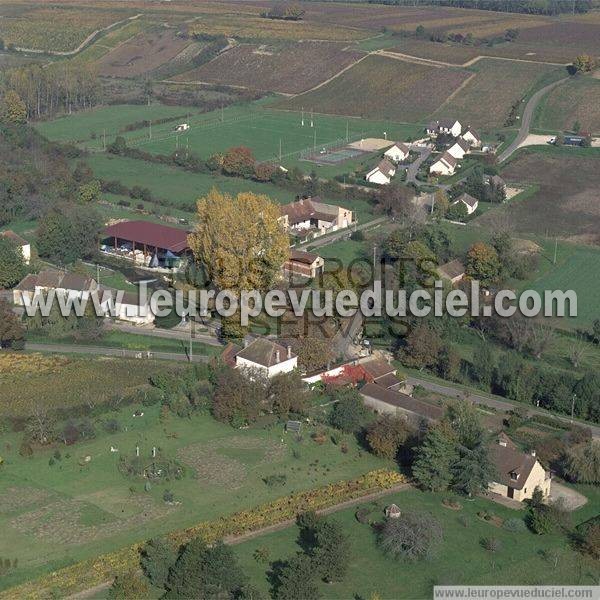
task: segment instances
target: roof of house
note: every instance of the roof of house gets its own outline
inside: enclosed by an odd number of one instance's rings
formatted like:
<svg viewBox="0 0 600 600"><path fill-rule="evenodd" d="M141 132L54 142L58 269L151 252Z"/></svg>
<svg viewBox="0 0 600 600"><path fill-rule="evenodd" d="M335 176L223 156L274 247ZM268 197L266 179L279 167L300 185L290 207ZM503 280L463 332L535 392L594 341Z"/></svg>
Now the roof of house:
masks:
<svg viewBox="0 0 600 600"><path fill-rule="evenodd" d="M32 274L28 274L21 281L13 290L21 291L34 292L38 279L37 275Z"/></svg>
<svg viewBox="0 0 600 600"><path fill-rule="evenodd" d="M441 128L450 129L458 122L456 119L441 119L439 120L430 121L427 128L431 131L435 131Z"/></svg>
<svg viewBox="0 0 600 600"><path fill-rule="evenodd" d="M70 290L86 291L94 287L95 281L92 277L71 272L65 272L58 287Z"/></svg>
<svg viewBox="0 0 600 600"><path fill-rule="evenodd" d="M21 281L15 289L23 291L35 291L35 287L61 289L77 291L88 291L95 288L95 281L92 277L71 272L65 272L51 269L47 269L37 274L29 274Z"/></svg>
<svg viewBox="0 0 600 600"><path fill-rule="evenodd" d="M395 373L396 368L381 358L373 357L360 363L364 370L374 379L378 378L391 373Z"/></svg>
<svg viewBox="0 0 600 600"><path fill-rule="evenodd" d="M438 162L444 162L449 166L453 168L455 168L458 163L457 159L453 157L450 153L446 152L433 163L434 165Z"/></svg>
<svg viewBox="0 0 600 600"><path fill-rule="evenodd" d="M481 141L481 138L477 131L472 128L473 127L468 126L467 127L463 133L463 136L469 133L478 140Z"/></svg>
<svg viewBox="0 0 600 600"><path fill-rule="evenodd" d="M20 236L11 230L0 231L0 237L3 237L21 246L29 245L29 242L24 239Z"/></svg>
<svg viewBox="0 0 600 600"><path fill-rule="evenodd" d="M221 360L226 364L231 367L235 367L235 357L242 349L241 347L231 342L229 342L221 354Z"/></svg>
<svg viewBox="0 0 600 600"><path fill-rule="evenodd" d="M493 175L488 178L488 183L492 183L496 186L506 187L506 183L503 178L498 175Z"/></svg>
<svg viewBox="0 0 600 600"><path fill-rule="evenodd" d="M379 163L376 168L381 172L388 177L393 176L396 170L396 168L387 158L383 158Z"/></svg>
<svg viewBox="0 0 600 600"><path fill-rule="evenodd" d="M452 146L458 145L464 152L469 151L470 147L469 143L465 140L461 138L457 138Z"/></svg>
<svg viewBox="0 0 600 600"><path fill-rule="evenodd" d="M502 438L498 438L503 442L507 441L505 446L497 441L490 446L490 457L496 468L498 482L516 489L522 489L524 486L537 460L535 456L521 452L505 433Z"/></svg>
<svg viewBox="0 0 600 600"><path fill-rule="evenodd" d="M405 154L407 154L410 152L410 148L405 144L402 142L395 142L391 147L386 150L386 153L392 149L393 147L397 148Z"/></svg>
<svg viewBox="0 0 600 600"><path fill-rule="evenodd" d="M311 265L321 257L316 254L294 249L290 249L290 256L289 260L295 262Z"/></svg>
<svg viewBox="0 0 600 600"><path fill-rule="evenodd" d="M438 271L442 277L452 280L465 275L465 268L462 262L458 259L455 259L438 267Z"/></svg>
<svg viewBox="0 0 600 600"><path fill-rule="evenodd" d="M452 202L452 204L456 204L460 202L462 202L466 204L471 207L474 207L478 205L479 201L475 198L465 192L465 193L462 194Z"/></svg>
<svg viewBox="0 0 600 600"><path fill-rule="evenodd" d="M319 197L310 197L312 198L301 199L281 207L281 213L288 216L288 221L292 224L302 222L311 219L315 219L327 221L332 221L336 219L339 213L340 207L336 205L332 205L321 202Z"/></svg>
<svg viewBox="0 0 600 600"><path fill-rule="evenodd" d="M236 354L236 358L239 357L259 365L266 367L270 367L275 365L288 359L288 349L280 344L271 340L264 338L257 338ZM298 356L292 352L291 358ZM276 358L279 351L279 362Z"/></svg>
<svg viewBox="0 0 600 600"><path fill-rule="evenodd" d="M385 388L390 389L400 385L403 382L393 373L389 373L375 379L375 383Z"/></svg>
<svg viewBox="0 0 600 600"><path fill-rule="evenodd" d="M405 410L428 420L439 420L444 414L444 409L417 399L402 393L388 389L376 383L369 383L362 387L360 391L361 395L381 401L385 403Z"/></svg>
<svg viewBox="0 0 600 600"><path fill-rule="evenodd" d="M181 252L189 248L188 239L189 232L185 230L160 224L144 221L123 221L110 226L106 228L104 233L105 237L110 238L114 237L133 242L137 244L151 246L177 253Z"/></svg>

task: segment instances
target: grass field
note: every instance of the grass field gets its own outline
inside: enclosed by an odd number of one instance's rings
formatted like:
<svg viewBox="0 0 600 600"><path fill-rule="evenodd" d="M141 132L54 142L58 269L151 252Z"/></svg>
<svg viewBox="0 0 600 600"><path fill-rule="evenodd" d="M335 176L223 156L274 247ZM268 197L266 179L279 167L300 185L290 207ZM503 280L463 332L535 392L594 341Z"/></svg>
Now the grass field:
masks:
<svg viewBox="0 0 600 600"><path fill-rule="evenodd" d="M550 92L543 100L539 107L536 115L535 126L540 129L555 131L569 131L578 120L583 131L594 132L600 132L600 80L592 77L571 78L567 83L559 86Z"/></svg>
<svg viewBox="0 0 600 600"><path fill-rule="evenodd" d="M297 110L303 106L314 108L315 112L355 116L366 118L381 118L406 122L420 122L441 106L444 102L469 76L468 72L457 69L432 67L419 64L409 63L382 56L369 56L330 82L311 92L277 102L278 107Z"/></svg>
<svg viewBox="0 0 600 600"><path fill-rule="evenodd" d="M349 540L351 557L347 574L341 582L330 584L320 583L320 591L327 599L369 598L376 594L384 600L399 598L413 599L431 597L434 585L505 585L508 580L511 585L596 584L599 568L569 547L564 536L557 534L538 536L528 531L512 533L479 518L477 512L486 509L502 519L525 517L524 511L515 511L480 498L470 501L458 497L462 509L452 511L441 504L445 495L408 490L384 497L376 503L364 505L373 509L372 518L377 521L383 520L383 508L394 501L402 511L427 511L440 520L445 535L437 556L422 562L406 564L387 557L377 547L375 534L369 524L360 524L355 517L356 508L348 509L327 517L341 523ZM270 561L288 558L301 550L298 541L299 529L295 526L245 542L234 548L243 567L255 585L265 594L271 587L268 576L269 566L256 561L253 555L257 548L268 548ZM482 540L493 537L499 540L501 549L491 554L482 547ZM589 518L589 509L585 507L573 514L576 522ZM544 551L558 551L558 564L545 558ZM595 493L590 504L598 497Z"/></svg>
<svg viewBox="0 0 600 600"><path fill-rule="evenodd" d="M206 414L183 419L172 416L165 421L159 421L159 407L144 407L144 417L132 418L135 405L105 416L117 420L123 430L114 434L104 433L100 420L96 421L97 438L87 442L36 451L32 458L23 458L18 453L20 434L3 435L4 464L0 488L0 526L3 532L0 542L0 556L18 558L18 568L2 579L1 589L52 569L162 533L247 508L290 493L349 478L377 467L387 466L386 462L361 452L353 439L348 438L349 452L345 454L329 440L322 446L310 440L308 428L299 442L282 433L281 427L240 431L218 423ZM117 468L120 455L134 456L136 443L140 446L140 455L151 461L151 447L156 446L162 456L175 460L186 469L183 479L154 484L149 492L144 492L144 479L132 479L121 474ZM271 487L262 482L265 476L282 473L287 474L287 484ZM166 488L172 491L178 504L168 505L161 499ZM61 459L48 464L56 449L60 451ZM110 446L118 448L119 453L110 453ZM89 462L82 461L84 456L91 456Z"/></svg>
<svg viewBox="0 0 600 600"><path fill-rule="evenodd" d="M434 116L441 117L451 115L463 122L485 130L491 130L502 127L510 113L512 105L525 97L551 72L558 68L550 66L490 59L486 59L476 63L471 68L475 75L455 96L441 106Z"/></svg>

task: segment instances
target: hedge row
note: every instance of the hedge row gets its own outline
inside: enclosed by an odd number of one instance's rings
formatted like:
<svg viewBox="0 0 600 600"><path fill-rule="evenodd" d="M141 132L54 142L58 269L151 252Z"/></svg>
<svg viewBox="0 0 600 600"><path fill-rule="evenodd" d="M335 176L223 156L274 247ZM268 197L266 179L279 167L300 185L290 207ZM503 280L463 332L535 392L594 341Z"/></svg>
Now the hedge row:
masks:
<svg viewBox="0 0 600 600"><path fill-rule="evenodd" d="M211 521L202 522L195 526L168 535L175 545L183 544L196 537L202 537L209 543L228 536L236 536L293 519L300 513L310 510L321 510L348 500L356 499L371 493L391 488L396 485L405 482L405 478L397 472L382 469L369 472L353 480L338 482L324 487L293 494L259 506ZM27 598L63 597L101 584L113 578L117 574L138 566L140 544L136 544L114 552L86 560L45 575L37 580L14 587L0 594L0 598L10 600L21 600Z"/></svg>

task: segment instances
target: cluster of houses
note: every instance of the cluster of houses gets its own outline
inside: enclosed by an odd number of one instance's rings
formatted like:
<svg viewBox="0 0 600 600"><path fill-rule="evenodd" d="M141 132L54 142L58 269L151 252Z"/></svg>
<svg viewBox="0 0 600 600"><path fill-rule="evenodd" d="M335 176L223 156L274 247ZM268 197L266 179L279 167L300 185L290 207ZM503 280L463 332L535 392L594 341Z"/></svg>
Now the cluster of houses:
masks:
<svg viewBox="0 0 600 600"><path fill-rule="evenodd" d="M353 385L357 387L365 404L377 414L401 417L419 428L425 428L441 420L445 413L445 408L441 405L419 399L412 396L412 388L391 363L381 356L373 355L321 372L302 377L305 384L312 385L321 382L329 386ZM505 433L501 433L490 442L490 458L494 464L496 473L488 488L490 494L519 501L531 498L535 489L539 488L546 498L550 495L551 473L543 468L533 452L529 453L521 452ZM252 379L258 373L267 378L298 369L298 357L292 350L291 346L279 340L259 337L244 342L243 347L230 343L222 353L221 359L231 367L240 369Z"/></svg>
<svg viewBox="0 0 600 600"><path fill-rule="evenodd" d="M478 133L468 125L464 130L462 125L457 119L443 119L430 122L427 127L427 133L432 139L436 139L442 135L453 139L445 152L431 165L429 170L432 175L453 175L461 159L470 152L472 148L478 148L482 146L482 141Z"/></svg>
<svg viewBox="0 0 600 600"><path fill-rule="evenodd" d="M397 165L403 162L409 157L410 151L409 146L401 142L396 142L385 151L382 159L377 166L368 172L365 177L367 182L383 185L389 184L396 173L397 169Z"/></svg>

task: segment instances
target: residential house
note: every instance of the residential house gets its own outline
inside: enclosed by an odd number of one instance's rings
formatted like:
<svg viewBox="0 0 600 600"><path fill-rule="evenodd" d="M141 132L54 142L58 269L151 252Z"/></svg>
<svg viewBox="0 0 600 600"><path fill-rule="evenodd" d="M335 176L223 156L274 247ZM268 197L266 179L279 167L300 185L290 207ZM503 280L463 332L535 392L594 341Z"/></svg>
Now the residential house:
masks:
<svg viewBox="0 0 600 600"><path fill-rule="evenodd" d="M477 210L479 202L480 201L465 192L462 194L451 203L451 205L456 205L460 203L464 204L467 209L467 214L471 215Z"/></svg>
<svg viewBox="0 0 600 600"><path fill-rule="evenodd" d="M462 126L458 120L454 119L442 119L429 122L426 132L432 137L436 137L441 134L450 135L454 137L460 136L462 130Z"/></svg>
<svg viewBox="0 0 600 600"><path fill-rule="evenodd" d="M97 304L103 308L105 317L110 317L136 325L150 325L154 323L155 317L147 300L143 301L138 293L125 292L121 290L100 286L97 292L93 293L97 295Z"/></svg>
<svg viewBox="0 0 600 600"><path fill-rule="evenodd" d="M238 368L246 371L251 378L254 371L270 378L278 374L290 372L298 367L298 356L292 352L291 346L284 346L275 341L265 338L259 337L248 343L241 350L237 347L227 347L224 352L223 359Z"/></svg>
<svg viewBox="0 0 600 600"><path fill-rule="evenodd" d="M457 138L453 144L448 148L447 152L455 158L457 159L461 159L469 152L470 148L469 144L463 139Z"/></svg>
<svg viewBox="0 0 600 600"><path fill-rule="evenodd" d="M485 180L488 185L493 186L493 188L500 189L506 194L507 185L503 178L497 175L492 175L490 176L485 176Z"/></svg>
<svg viewBox="0 0 600 600"><path fill-rule="evenodd" d="M396 172L396 168L392 162L388 159L384 157L375 168L368 172L365 178L367 182L385 185L389 184Z"/></svg>
<svg viewBox="0 0 600 600"><path fill-rule="evenodd" d="M30 264L31 258L31 247L30 243L15 233L11 230L8 230L0 232L0 236L6 239L21 250L24 262L27 264Z"/></svg>
<svg viewBox="0 0 600 600"><path fill-rule="evenodd" d="M527 453L520 451L514 442L502 431L490 448L490 458L495 466L496 472L495 480L489 483L488 490L492 493L516 500L521 501L531 498L536 488L540 489L546 498L550 495L551 483L551 473L545 470L536 457L535 452Z"/></svg>
<svg viewBox="0 0 600 600"><path fill-rule="evenodd" d="M324 258L312 253L294 249L290 249L290 256L283 267L284 273L312 279L323 272L324 266Z"/></svg>
<svg viewBox="0 0 600 600"><path fill-rule="evenodd" d="M384 152L384 156L396 163L402 162L408 158L410 151L409 147L405 143L397 142Z"/></svg>
<svg viewBox="0 0 600 600"><path fill-rule="evenodd" d="M474 129L468 126L461 136L463 140L465 140L471 147L475 147L477 148L481 147L482 143L481 137L479 135Z"/></svg>
<svg viewBox="0 0 600 600"><path fill-rule="evenodd" d="M15 304L24 306L28 300L30 302L36 294L47 293L51 290L64 297L70 299L89 299L92 292L98 290L98 284L92 277L75 273L55 270L51 269L47 269L37 274L29 274L13 289L13 299Z"/></svg>
<svg viewBox="0 0 600 600"><path fill-rule="evenodd" d="M458 162L456 158L447 152L445 152L442 156L437 159L430 167L430 173L436 175L453 175L458 164Z"/></svg>
<svg viewBox="0 0 600 600"><path fill-rule="evenodd" d="M450 281L454 285L460 282L465 276L465 267L459 259L455 259L438 267L438 272L441 277Z"/></svg>
<svg viewBox="0 0 600 600"><path fill-rule="evenodd" d="M340 206L323 203L319 197L310 197L312 198L301 199L281 207L281 214L280 221L286 231L305 236L310 234L314 237L348 227L353 223L353 212Z"/></svg>
<svg viewBox="0 0 600 600"><path fill-rule="evenodd" d="M368 383L360 389L360 393L366 406L367 406L379 414L388 414L401 417L419 427L424 427L428 424L441 419L444 414L444 408L412 397L408 395L385 387L376 383Z"/></svg>

